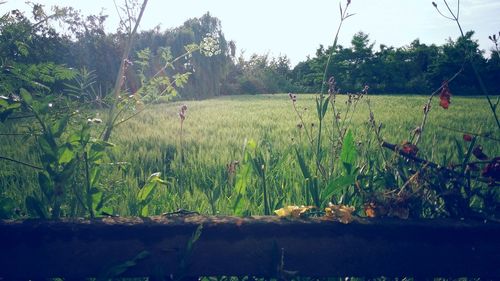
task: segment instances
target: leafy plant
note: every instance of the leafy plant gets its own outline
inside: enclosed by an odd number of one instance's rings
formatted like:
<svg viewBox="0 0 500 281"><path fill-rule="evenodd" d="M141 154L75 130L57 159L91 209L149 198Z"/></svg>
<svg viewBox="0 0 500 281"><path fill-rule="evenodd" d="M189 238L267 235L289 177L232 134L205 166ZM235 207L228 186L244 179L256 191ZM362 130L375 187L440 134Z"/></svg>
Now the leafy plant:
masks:
<svg viewBox="0 0 500 281"><path fill-rule="evenodd" d="M159 173L153 173L148 179L144 185L137 194L137 207L139 215L143 217L146 217L150 215L150 209L149 204L152 200L154 192L160 185L166 185L166 182L160 178L161 174ZM136 208L130 208L133 210Z"/></svg>

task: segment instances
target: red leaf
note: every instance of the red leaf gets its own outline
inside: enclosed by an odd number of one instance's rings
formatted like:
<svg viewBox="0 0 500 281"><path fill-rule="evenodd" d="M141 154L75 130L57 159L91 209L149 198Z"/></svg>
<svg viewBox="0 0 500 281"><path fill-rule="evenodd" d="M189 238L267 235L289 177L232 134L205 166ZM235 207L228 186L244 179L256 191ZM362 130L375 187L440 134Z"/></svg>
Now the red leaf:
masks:
<svg viewBox="0 0 500 281"><path fill-rule="evenodd" d="M445 80L442 85L440 95L440 106L444 108L444 109L448 109L449 106L451 102L451 93L448 86L448 81Z"/></svg>
<svg viewBox="0 0 500 281"><path fill-rule="evenodd" d="M406 141L402 143L402 145L401 150L405 153L413 155L416 155L419 150L417 146L407 141Z"/></svg>

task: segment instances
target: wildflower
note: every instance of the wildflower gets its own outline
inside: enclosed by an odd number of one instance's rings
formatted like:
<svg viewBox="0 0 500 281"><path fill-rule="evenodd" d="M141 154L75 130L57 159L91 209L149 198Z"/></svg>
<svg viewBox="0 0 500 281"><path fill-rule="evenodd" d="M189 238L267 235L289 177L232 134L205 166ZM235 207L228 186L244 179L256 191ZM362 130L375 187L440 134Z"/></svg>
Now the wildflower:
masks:
<svg viewBox="0 0 500 281"><path fill-rule="evenodd" d="M369 86L367 85L365 85L362 91L362 94L367 94L369 89Z"/></svg>
<svg viewBox="0 0 500 281"><path fill-rule="evenodd" d="M440 98L440 106L444 108L444 109L448 109L449 106L451 102L451 93L448 86L448 81L445 80L442 85L441 89Z"/></svg>
<svg viewBox="0 0 500 281"><path fill-rule="evenodd" d="M184 121L186 117L187 105L182 105L180 110L179 112L179 116L182 122L183 121Z"/></svg>
<svg viewBox="0 0 500 281"><path fill-rule="evenodd" d="M133 62L132 61L128 59L124 59L124 64L126 68L129 66L133 65Z"/></svg>
<svg viewBox="0 0 500 281"><path fill-rule="evenodd" d="M48 107L51 108L53 107L53 103L48 103Z"/></svg>
<svg viewBox="0 0 500 281"><path fill-rule="evenodd" d="M98 124L102 123L102 119L98 118L88 118L87 121L88 124L95 123L93 124Z"/></svg>
<svg viewBox="0 0 500 281"><path fill-rule="evenodd" d="M333 95L338 92L336 85L336 82L334 76L331 76L328 81L328 88L329 86L328 93L331 95Z"/></svg>
<svg viewBox="0 0 500 281"><path fill-rule="evenodd" d="M463 136L463 140L467 142L471 142L473 138L472 136L468 134L464 134Z"/></svg>
<svg viewBox="0 0 500 281"><path fill-rule="evenodd" d="M296 95L291 93L288 93L289 96L293 103L297 102L296 101Z"/></svg>
<svg viewBox="0 0 500 281"><path fill-rule="evenodd" d="M211 34L207 33L200 44L200 52L204 55L208 57L209 57L220 54L221 52L219 39L219 35L215 33Z"/></svg>

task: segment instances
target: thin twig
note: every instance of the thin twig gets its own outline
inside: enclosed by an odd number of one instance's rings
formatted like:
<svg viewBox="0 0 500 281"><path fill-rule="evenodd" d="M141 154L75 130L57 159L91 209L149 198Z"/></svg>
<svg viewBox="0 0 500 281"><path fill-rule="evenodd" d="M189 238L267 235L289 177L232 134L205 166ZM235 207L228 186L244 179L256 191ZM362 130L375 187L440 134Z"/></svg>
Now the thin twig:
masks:
<svg viewBox="0 0 500 281"><path fill-rule="evenodd" d="M422 122L419 128L420 129L418 133L417 135L416 133L416 139L414 143L416 145L418 145L419 141L420 141L423 134L428 117L428 115L431 109L431 104L433 99L435 95L441 91L444 86L444 84L443 84L429 96L429 98L427 102L424 106L424 113ZM461 67L451 78L446 81L450 82L457 78L459 74L461 74L464 69L465 62L464 62Z"/></svg>
<svg viewBox="0 0 500 281"><path fill-rule="evenodd" d="M3 156L0 156L0 159L12 162L19 164L35 169L39 170L43 170L43 168L37 166L24 162L7 157Z"/></svg>
<svg viewBox="0 0 500 281"><path fill-rule="evenodd" d="M443 129L455 132L472 135L475 136L484 138L496 141L500 141L500 139L493 137L486 133L480 134L481 133L476 133L465 131L460 130L443 126L437 126Z"/></svg>
<svg viewBox="0 0 500 281"><path fill-rule="evenodd" d="M496 107L491 100L489 96L488 91L477 69L477 68L472 59L472 54L467 53L467 49L465 49L465 58L464 63L468 61L471 65L475 76L479 84L480 88L482 92L486 97L491 110L496 122L498 128L500 129L500 121L498 116L496 112ZM459 14L460 0L457 0L458 4L457 5L457 14L455 15L448 4L447 0L443 0L449 12L453 18L448 17L444 16L441 12L437 7L437 5L435 5L436 10L443 16L448 19L455 21L459 29L461 36L461 38L465 38L465 35L461 26L459 19Z"/></svg>
<svg viewBox="0 0 500 281"><path fill-rule="evenodd" d="M337 45L340 31L344 21L349 17L353 15L351 14L347 14L347 11L349 6L351 2L349 1L348 1L344 10L341 9L341 19L335 35L334 42L332 47L332 51L330 53L328 57L327 63L326 63L322 82L320 94L323 94L324 90L324 87L327 80L328 70L329 65L331 61L333 54L336 50Z"/></svg>

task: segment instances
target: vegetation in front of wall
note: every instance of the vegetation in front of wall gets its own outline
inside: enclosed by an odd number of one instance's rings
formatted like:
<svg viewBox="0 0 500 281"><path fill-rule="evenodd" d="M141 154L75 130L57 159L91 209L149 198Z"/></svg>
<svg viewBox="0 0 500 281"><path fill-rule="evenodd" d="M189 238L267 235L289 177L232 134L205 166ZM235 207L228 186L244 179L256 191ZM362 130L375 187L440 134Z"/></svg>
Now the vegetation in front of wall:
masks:
<svg viewBox="0 0 500 281"><path fill-rule="evenodd" d="M485 64L470 33L465 33L456 41L442 47L433 47L437 54L426 62L426 70L412 72L400 80L400 89L382 73L372 75L368 62L373 62L374 53L365 34L356 33L351 50L338 45L339 27L332 47L318 53L317 57L297 66L310 68L299 80L287 66L287 59L253 56L250 62L234 56L235 44L224 40L218 20L208 15L189 21L181 28L163 34L158 30L136 34L136 25L140 20L124 22L121 32L111 36L101 32L104 18L92 17L83 22L67 20L76 17L72 10L60 10L54 18L72 26L77 40L65 42L46 21L34 25L18 11L1 18L2 34L17 34L4 42L1 79L0 114L2 137L11 139L0 147L1 185L0 217L5 218L41 217L52 218L84 216L133 215L146 216L188 210L202 214L247 215L277 215L295 217L322 216L348 224L353 216L410 218L465 217L497 220L499 216L499 125L496 111L499 99L488 95L499 84L490 80L486 70L498 54L498 49ZM51 60L50 52L43 53L33 42L52 42L56 48L85 43L106 44L115 35L123 58L116 60L114 87L94 67L68 68L78 56L39 64L40 57ZM203 101L188 101L163 105L179 95L186 99L213 97L225 92L254 94L269 90L267 83L281 83L272 90L316 90L316 95L294 94L224 97ZM455 91L459 84L478 85L487 98L458 98ZM373 96L372 91L404 90L431 93L426 96ZM457 67L446 70L440 69L439 54L448 51L446 65ZM341 26L349 17L349 2L341 8ZM140 6L137 1L127 9L136 9L133 14L141 14L147 1ZM348 72L341 67L347 60L354 68ZM384 50L388 59L399 50ZM41 7L34 5L37 15L43 15ZM450 18L458 23L458 18L450 9ZM84 23L91 27L84 32L80 28ZM412 69L410 60L401 69ZM365 74L382 80L370 81ZM431 67L440 75L432 77ZM382 71L383 64L372 64ZM108 54L120 54L110 48ZM411 82L421 88L410 88ZM80 51L90 47L83 44Z"/></svg>

